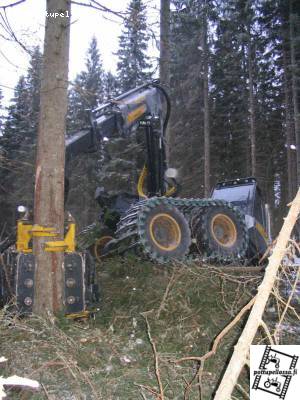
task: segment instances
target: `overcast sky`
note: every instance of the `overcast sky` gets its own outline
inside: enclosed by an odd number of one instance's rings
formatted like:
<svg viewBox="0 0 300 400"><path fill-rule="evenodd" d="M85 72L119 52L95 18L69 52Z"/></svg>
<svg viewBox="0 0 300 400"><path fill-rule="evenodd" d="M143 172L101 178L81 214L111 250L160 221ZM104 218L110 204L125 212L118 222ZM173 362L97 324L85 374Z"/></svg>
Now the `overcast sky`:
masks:
<svg viewBox="0 0 300 400"><path fill-rule="evenodd" d="M73 80L77 73L84 69L86 53L89 43L94 34L97 39L105 70L115 72L117 60L116 56L112 55L118 50L118 37L121 32L121 19L108 13L105 14L89 8L75 5L72 5L72 15L70 51L69 79ZM16 36L26 47L31 48L36 45L40 45L41 49L43 48L43 41L45 22L46 0L26 0L25 2L17 6L6 9L6 14L9 22ZM16 85L18 78L21 74L26 74L29 58L28 54L23 50L21 46L11 41L7 41L1 37L2 30L0 26L0 83L5 99L3 104L8 104L9 99L13 96L13 92L12 88ZM117 11L125 11L130 0L99 0L100 3ZM145 0L150 7L148 17L151 25L159 19L159 0ZM153 57L157 57L158 53L153 40L150 44L150 52ZM12 0L0 0L0 5L12 4Z"/></svg>

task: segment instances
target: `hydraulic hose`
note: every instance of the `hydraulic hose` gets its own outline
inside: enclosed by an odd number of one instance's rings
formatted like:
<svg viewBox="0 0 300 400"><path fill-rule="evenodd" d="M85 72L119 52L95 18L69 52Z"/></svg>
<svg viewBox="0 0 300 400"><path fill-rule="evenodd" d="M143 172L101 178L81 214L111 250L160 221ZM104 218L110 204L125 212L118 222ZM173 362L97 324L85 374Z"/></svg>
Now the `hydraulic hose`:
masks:
<svg viewBox="0 0 300 400"><path fill-rule="evenodd" d="M165 119L163 125L163 132L165 136L166 131L169 121L171 113L171 103L170 98L166 90L160 84L155 81L151 83L151 86L156 87L163 95L166 101L167 106Z"/></svg>

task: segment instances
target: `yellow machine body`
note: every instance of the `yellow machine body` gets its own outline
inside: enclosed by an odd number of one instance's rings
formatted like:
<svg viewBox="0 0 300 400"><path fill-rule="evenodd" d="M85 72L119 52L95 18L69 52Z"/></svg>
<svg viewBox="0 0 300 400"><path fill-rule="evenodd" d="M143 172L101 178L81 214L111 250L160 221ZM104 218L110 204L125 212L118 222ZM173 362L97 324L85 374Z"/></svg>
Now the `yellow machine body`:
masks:
<svg viewBox="0 0 300 400"><path fill-rule="evenodd" d="M33 237L58 237L58 232L53 228L49 227L45 227L38 225L33 225L23 220L19 220L17 224L17 233L16 250L19 252L28 253L32 253L32 242ZM45 242L45 251L50 252L66 252L68 253L75 252L75 238L76 224L73 222L69 223L67 232L63 240Z"/></svg>

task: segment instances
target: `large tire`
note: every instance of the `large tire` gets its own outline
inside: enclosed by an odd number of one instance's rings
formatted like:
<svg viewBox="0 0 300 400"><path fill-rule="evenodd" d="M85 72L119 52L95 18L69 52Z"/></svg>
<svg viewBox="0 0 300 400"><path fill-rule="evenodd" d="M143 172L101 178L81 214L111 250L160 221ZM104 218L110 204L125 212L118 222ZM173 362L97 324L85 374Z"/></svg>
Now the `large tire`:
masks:
<svg viewBox="0 0 300 400"><path fill-rule="evenodd" d="M143 251L147 253L150 258L161 263L176 259L182 259L188 254L191 242L191 234L188 222L187 221L184 216L176 207L164 204L155 205L151 204L144 207L139 211L138 220L138 232L139 240L143 247Z"/></svg>
<svg viewBox="0 0 300 400"><path fill-rule="evenodd" d="M201 252L205 254L210 260L224 263L231 262L242 261L245 257L248 246L248 233L244 217L237 209L229 205L218 205L204 210L192 220L192 224L193 236L196 238L197 246Z"/></svg>

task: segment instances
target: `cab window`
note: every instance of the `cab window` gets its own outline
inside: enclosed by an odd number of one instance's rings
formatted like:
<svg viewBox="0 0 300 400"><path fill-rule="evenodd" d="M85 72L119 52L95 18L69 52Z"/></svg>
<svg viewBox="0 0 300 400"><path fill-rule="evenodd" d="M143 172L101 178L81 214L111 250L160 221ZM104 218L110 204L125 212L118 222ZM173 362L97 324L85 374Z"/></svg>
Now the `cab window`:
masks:
<svg viewBox="0 0 300 400"><path fill-rule="evenodd" d="M259 223L265 227L266 225L264 209L264 203L262 199L262 197L258 188L257 187L256 192L254 204L254 216Z"/></svg>

